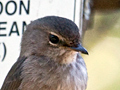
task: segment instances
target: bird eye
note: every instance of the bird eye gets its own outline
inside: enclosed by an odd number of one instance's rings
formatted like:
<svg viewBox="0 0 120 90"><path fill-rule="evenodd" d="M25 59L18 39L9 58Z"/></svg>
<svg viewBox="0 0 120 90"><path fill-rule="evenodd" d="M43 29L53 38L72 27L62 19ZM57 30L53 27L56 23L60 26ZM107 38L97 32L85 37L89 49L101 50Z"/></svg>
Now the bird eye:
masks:
<svg viewBox="0 0 120 90"><path fill-rule="evenodd" d="M59 42L59 38L56 36L51 34L49 35L49 39L53 44L57 44Z"/></svg>

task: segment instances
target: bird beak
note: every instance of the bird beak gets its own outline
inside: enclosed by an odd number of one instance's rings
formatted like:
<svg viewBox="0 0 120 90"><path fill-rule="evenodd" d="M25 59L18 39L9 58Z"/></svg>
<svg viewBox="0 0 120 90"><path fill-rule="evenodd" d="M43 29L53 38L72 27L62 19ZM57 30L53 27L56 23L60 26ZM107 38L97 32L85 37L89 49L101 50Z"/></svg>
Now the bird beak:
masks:
<svg viewBox="0 0 120 90"><path fill-rule="evenodd" d="M75 47L69 47L73 50L79 52L79 51L84 54L85 54L89 55L88 54L87 50L81 45L79 44Z"/></svg>

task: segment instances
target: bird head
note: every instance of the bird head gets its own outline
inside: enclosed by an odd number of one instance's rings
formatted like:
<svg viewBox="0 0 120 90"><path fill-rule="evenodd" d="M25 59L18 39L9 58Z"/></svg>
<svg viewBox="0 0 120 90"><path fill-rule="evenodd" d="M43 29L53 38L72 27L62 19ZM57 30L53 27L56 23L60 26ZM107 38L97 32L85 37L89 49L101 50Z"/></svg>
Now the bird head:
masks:
<svg viewBox="0 0 120 90"><path fill-rule="evenodd" d="M46 16L48 17L44 17L31 22L27 27L27 29L24 34L22 39L21 48L21 56L28 56L33 55L42 56L40 55L45 56L51 58L51 59L61 63L69 63L73 61L76 57L77 53L80 52L86 54L88 54L87 50L83 47L82 46L80 41L80 37L79 30L75 23L68 19L60 17L54 16Z"/></svg>

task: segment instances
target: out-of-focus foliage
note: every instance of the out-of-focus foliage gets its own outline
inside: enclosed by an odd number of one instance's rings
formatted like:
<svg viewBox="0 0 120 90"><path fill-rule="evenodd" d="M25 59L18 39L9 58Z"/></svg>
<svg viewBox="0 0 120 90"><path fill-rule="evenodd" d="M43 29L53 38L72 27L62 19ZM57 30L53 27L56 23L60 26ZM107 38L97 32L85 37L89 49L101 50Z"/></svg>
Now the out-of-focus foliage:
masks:
<svg viewBox="0 0 120 90"><path fill-rule="evenodd" d="M115 10L117 11L105 12L101 12L103 13L97 12L95 12L94 21L94 25L93 29L89 30L86 31L85 34L83 41L83 46L87 48L89 53L89 56L83 55L83 57L86 63L88 71L88 86L87 90L120 90L120 10Z"/></svg>

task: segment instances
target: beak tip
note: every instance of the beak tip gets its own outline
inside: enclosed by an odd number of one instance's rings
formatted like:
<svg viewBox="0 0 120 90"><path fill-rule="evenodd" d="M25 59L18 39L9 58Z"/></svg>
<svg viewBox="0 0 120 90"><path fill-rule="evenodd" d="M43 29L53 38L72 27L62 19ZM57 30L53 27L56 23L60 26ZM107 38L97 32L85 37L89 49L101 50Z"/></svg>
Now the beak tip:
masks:
<svg viewBox="0 0 120 90"><path fill-rule="evenodd" d="M86 49L85 51L81 53L88 55L90 54L88 53Z"/></svg>
<svg viewBox="0 0 120 90"><path fill-rule="evenodd" d="M76 46L78 47L69 47L72 49L78 52L80 52L84 54L89 55L88 51L83 47L79 44L79 45Z"/></svg>

